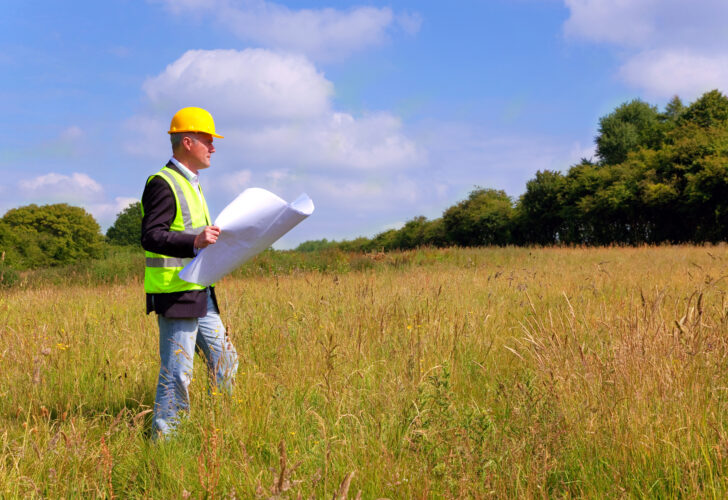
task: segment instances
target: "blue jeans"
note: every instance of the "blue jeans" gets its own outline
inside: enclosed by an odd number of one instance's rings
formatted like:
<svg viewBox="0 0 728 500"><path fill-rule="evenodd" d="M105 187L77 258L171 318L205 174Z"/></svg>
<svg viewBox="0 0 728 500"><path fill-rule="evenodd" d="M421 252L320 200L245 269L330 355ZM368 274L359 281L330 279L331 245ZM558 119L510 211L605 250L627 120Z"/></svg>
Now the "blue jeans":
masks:
<svg viewBox="0 0 728 500"><path fill-rule="evenodd" d="M189 394L188 390L193 374L193 361L196 345L205 360L209 377L218 390L230 393L238 365L238 359L236 351L229 339L208 290L207 304L208 312L204 318L168 318L158 315L160 335L159 343L161 363L156 392L154 410L153 433L155 437L159 434L167 435L173 432L181 414L189 413Z"/></svg>

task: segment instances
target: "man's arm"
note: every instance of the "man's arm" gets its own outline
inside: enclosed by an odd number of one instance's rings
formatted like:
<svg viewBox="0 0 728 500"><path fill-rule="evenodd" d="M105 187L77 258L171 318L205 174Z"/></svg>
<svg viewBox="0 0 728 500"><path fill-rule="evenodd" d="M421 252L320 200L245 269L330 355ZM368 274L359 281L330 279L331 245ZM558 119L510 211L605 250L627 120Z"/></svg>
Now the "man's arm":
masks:
<svg viewBox="0 0 728 500"><path fill-rule="evenodd" d="M142 229L141 244L145 250L173 257L186 258L195 256L194 245L196 236L168 230L176 215L175 199L170 187L163 179L156 177L147 183L142 198L142 203L144 210L144 216L142 222Z"/></svg>

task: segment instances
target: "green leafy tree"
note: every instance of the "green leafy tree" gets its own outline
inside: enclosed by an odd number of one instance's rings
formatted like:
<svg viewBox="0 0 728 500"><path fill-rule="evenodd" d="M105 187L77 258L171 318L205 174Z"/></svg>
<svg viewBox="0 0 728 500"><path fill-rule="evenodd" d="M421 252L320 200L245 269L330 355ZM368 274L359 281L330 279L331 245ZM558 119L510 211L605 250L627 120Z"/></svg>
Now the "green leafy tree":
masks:
<svg viewBox="0 0 728 500"><path fill-rule="evenodd" d="M446 228L442 218L438 218L428 222L424 228L423 236L424 238L424 244L427 245L439 247L445 247L452 243L448 239Z"/></svg>
<svg viewBox="0 0 728 500"><path fill-rule="evenodd" d="M718 241L728 239L728 227L726 202L728 194L726 187L725 169L728 164L728 99L716 89L704 94L681 112L674 128L670 131L665 146L655 154L653 187L643 195L654 206L658 201L660 210L652 212L656 241L685 242Z"/></svg>
<svg viewBox="0 0 728 500"><path fill-rule="evenodd" d="M128 246L140 246L141 236L141 228L142 216L141 203L137 201L128 206L118 214L115 222L108 230L106 235L110 243L117 245Z"/></svg>
<svg viewBox="0 0 728 500"><path fill-rule="evenodd" d="M519 240L524 243L534 243L543 245L556 243L559 238L559 234L562 229L561 202L562 194L565 184L564 176L560 173L546 170L537 172L535 178L526 183L526 192L520 197L517 207L516 213L519 236Z"/></svg>
<svg viewBox="0 0 728 500"><path fill-rule="evenodd" d="M561 205L559 215L563 222L562 228L559 237L560 241L566 243L589 243L593 238L593 226L585 216L592 198L601 184L600 171L604 168L587 161L583 161L571 167L564 178L560 199Z"/></svg>
<svg viewBox="0 0 728 500"><path fill-rule="evenodd" d="M18 248L17 241L10 227L0 220L0 288L9 287L13 285L17 281L18 277L16 270L20 262L20 256L17 249Z"/></svg>
<svg viewBox="0 0 728 500"><path fill-rule="evenodd" d="M366 237L359 237L353 240L345 240L337 243L337 248L343 251L352 252L366 252L370 251L374 248L374 244L372 240Z"/></svg>
<svg viewBox="0 0 728 500"><path fill-rule="evenodd" d="M20 247L21 249L20 235L17 231L13 231L11 227L0 218L0 258L5 266L19 266L21 263L21 258Z"/></svg>
<svg viewBox="0 0 728 500"><path fill-rule="evenodd" d="M392 242L394 248L403 249L410 249L425 245L425 233L428 223L426 217L422 216L418 216L405 223L405 224L401 229L397 230Z"/></svg>
<svg viewBox="0 0 728 500"><path fill-rule="evenodd" d="M679 97L676 95L670 100L666 106L665 111L661 114L662 119L666 121L677 122L684 112L685 112L686 108Z"/></svg>
<svg viewBox="0 0 728 500"><path fill-rule="evenodd" d="M365 248L362 248L362 251L383 249L384 250L390 250L398 248L396 243L397 235L397 230L391 229L377 234Z"/></svg>
<svg viewBox="0 0 728 500"><path fill-rule="evenodd" d="M560 241L571 243L593 245L615 243L636 243L649 241L649 224L643 211L641 190L646 174L646 159L655 153L647 148L629 154L627 161L613 165L597 165L585 162L572 166L564 178L559 197L563 231L560 235Z"/></svg>
<svg viewBox="0 0 728 500"><path fill-rule="evenodd" d="M725 125L728 120L728 98L717 90L713 90L704 94L687 108L681 115L681 121L686 122L690 122L704 128L715 126Z"/></svg>
<svg viewBox="0 0 728 500"><path fill-rule="evenodd" d="M642 150L630 154L627 161L620 164L603 168L599 170L600 185L592 197L590 207L583 206L585 220L592 226L592 242L598 244L621 243L633 244L647 241L648 237L646 230L641 203L640 183L644 177L645 165L641 157L651 150Z"/></svg>
<svg viewBox="0 0 728 500"><path fill-rule="evenodd" d="M503 190L476 188L467 199L446 210L443 215L443 222L449 240L458 245L465 246L503 245L511 243L511 222L513 215L513 203Z"/></svg>
<svg viewBox="0 0 728 500"><path fill-rule="evenodd" d="M338 244L334 241L330 241L325 238L320 240L310 240L303 242L296 247L295 250L301 252L314 252L324 250L330 248L336 248Z"/></svg>
<svg viewBox="0 0 728 500"><path fill-rule="evenodd" d="M664 136L659 114L657 108L637 99L630 102L622 104L611 113L601 118L599 124L599 133L596 139L596 151L603 164L616 164L625 161L629 152L637 150L641 147L647 147L654 148L659 146Z"/></svg>
<svg viewBox="0 0 728 500"><path fill-rule="evenodd" d="M691 213L694 218L695 230L694 241L720 241L728 237L728 156L712 155L701 159L701 168L693 174L689 175L685 193L685 204L691 209Z"/></svg>
<svg viewBox="0 0 728 500"><path fill-rule="evenodd" d="M44 205L40 206L34 204L9 210L1 220L10 230L11 235L10 239L20 263L19 267L35 267L59 265L102 256L105 250L105 243L98 224L93 217L82 208L63 204Z"/></svg>

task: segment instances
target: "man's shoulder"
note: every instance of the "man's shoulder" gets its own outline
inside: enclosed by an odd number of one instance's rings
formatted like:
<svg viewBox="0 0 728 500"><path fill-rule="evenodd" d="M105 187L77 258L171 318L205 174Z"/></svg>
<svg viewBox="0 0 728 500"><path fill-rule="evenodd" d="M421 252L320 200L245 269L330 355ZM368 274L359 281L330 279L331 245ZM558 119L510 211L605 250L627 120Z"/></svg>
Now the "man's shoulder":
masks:
<svg viewBox="0 0 728 500"><path fill-rule="evenodd" d="M141 201L143 206L156 205L161 200L173 197L172 188L164 178L158 175L153 175L148 179L143 192Z"/></svg>
<svg viewBox="0 0 728 500"><path fill-rule="evenodd" d="M150 191L155 191L160 189L169 190L171 189L168 183L162 176L156 174L152 174L147 180L145 187L145 192Z"/></svg>

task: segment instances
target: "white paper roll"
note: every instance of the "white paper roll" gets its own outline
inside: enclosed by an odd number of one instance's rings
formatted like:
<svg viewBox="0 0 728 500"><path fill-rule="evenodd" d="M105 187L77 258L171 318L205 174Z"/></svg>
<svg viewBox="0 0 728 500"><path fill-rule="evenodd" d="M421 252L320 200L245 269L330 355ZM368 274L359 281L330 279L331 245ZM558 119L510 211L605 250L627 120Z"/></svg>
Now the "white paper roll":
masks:
<svg viewBox="0 0 728 500"><path fill-rule="evenodd" d="M216 243L201 250L195 258L183 268L179 276L183 280L204 286L210 285L240 266L246 261L270 246L282 236L314 212L314 205L311 199L305 194L300 195L294 202L288 203L276 195L262 188L249 188L236 197L220 214L215 221L215 225L221 228L221 232Z"/></svg>

